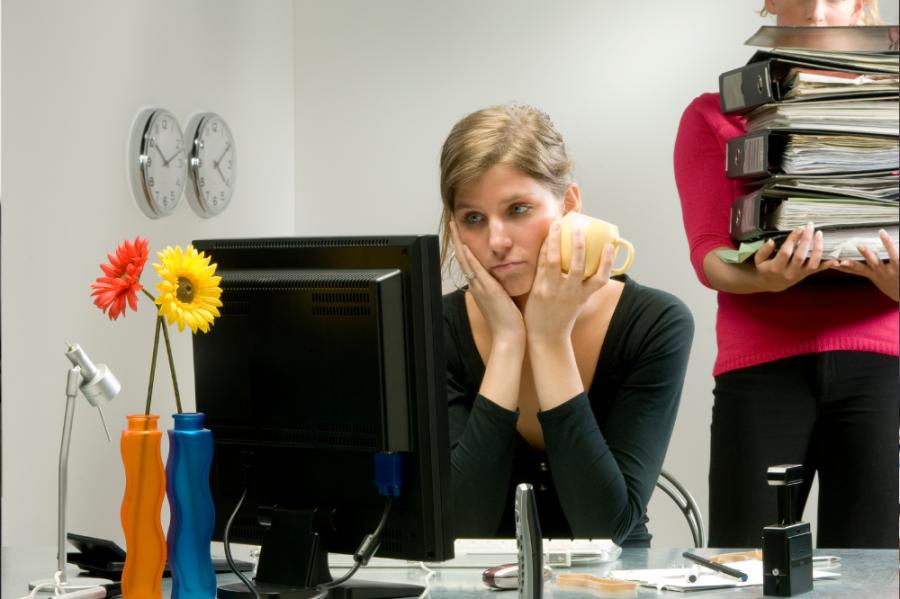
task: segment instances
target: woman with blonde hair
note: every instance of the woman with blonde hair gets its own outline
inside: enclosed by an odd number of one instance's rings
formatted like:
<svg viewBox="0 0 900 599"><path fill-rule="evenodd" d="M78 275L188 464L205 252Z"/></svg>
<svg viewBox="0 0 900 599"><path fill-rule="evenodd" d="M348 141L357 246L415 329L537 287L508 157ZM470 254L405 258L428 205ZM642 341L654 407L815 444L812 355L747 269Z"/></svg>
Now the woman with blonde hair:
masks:
<svg viewBox="0 0 900 599"><path fill-rule="evenodd" d="M759 547L762 527L777 521L775 494L765 479L768 466L789 463L803 464L805 476L794 511L801 515L815 474L819 481L817 544L821 547L896 547L898 535L897 470L897 436L900 423L900 382L898 378L898 247L883 230L879 235L890 259L883 263L869 247L859 247L864 261L833 261L823 256L823 235L810 224L794 230L777 250L771 239L755 255L751 264L728 264L717 258L716 249L734 247L729 235L730 205L746 188L724 176L726 142L745 133L744 118L720 113L718 94L702 94L691 103L682 115L674 151L675 176L693 265L701 283L718 291L717 344L709 477L710 547ZM765 0L765 11L775 16L779 26L849 26L878 20L878 4L873 0Z"/></svg>
<svg viewBox="0 0 900 599"><path fill-rule="evenodd" d="M563 140L546 114L527 106L499 106L473 112L455 125L445 141L440 160L445 265L450 259L450 246L467 285L444 297L444 310L453 493L457 537L514 537L513 492L519 482L531 483L535 489L542 532L547 537L609 538L625 546L649 546L646 507L661 469L675 419L693 333L692 315L680 301L665 292L645 287L626 276L610 277L614 247L606 245L597 273L584 277L585 241L582 230L573 231L571 267L562 273L559 217L581 209L581 196Z"/></svg>

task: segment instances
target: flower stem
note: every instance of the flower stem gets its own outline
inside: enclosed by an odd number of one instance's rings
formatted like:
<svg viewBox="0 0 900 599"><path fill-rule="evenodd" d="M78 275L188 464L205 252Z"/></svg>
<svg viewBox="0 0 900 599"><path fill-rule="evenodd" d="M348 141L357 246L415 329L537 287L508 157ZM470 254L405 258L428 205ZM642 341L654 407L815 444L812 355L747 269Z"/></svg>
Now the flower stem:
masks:
<svg viewBox="0 0 900 599"><path fill-rule="evenodd" d="M177 409L177 413L180 414L183 412L182 408L174 363L167 326L163 325L163 332L167 353L173 384ZM160 318L162 322L162 317L160 317Z"/></svg>
<svg viewBox="0 0 900 599"><path fill-rule="evenodd" d="M149 415L150 411L152 394L158 350L159 338L160 329L162 325L162 317L160 316L155 319L155 332L153 349L147 396L145 411L145 415Z"/></svg>
<svg viewBox="0 0 900 599"><path fill-rule="evenodd" d="M179 414L183 413L182 409L173 356L167 327L163 321L163 318L160 314L159 321L161 324L166 348L168 361L172 378L175 396L177 412ZM145 289L141 290L155 303L155 298ZM156 349L154 349L154 358L155 360ZM159 331L157 329L157 341ZM149 407L149 398L148 405Z"/></svg>

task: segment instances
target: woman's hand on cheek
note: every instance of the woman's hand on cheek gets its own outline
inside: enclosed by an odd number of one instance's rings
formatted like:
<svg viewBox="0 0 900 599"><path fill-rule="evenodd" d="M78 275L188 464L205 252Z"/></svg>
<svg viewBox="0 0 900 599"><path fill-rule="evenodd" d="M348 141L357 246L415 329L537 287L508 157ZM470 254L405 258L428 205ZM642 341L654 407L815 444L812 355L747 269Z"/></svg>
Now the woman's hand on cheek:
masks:
<svg viewBox="0 0 900 599"><path fill-rule="evenodd" d="M585 255L585 237L582 229L574 229L572 236L572 255L569 273L562 273L560 261L560 227L558 222L554 222L541 250L534 282L524 311L529 343L568 343L576 319L592 294L608 282L613 260L613 249L611 245L605 246L597 273L584 279Z"/></svg>
<svg viewBox="0 0 900 599"><path fill-rule="evenodd" d="M520 345L524 347L526 337L524 322L520 311L503 287L479 261L469 249L460 239L456 223L451 221L450 226L455 255L464 275L468 281L468 289L479 308L490 330L493 344L504 343Z"/></svg>

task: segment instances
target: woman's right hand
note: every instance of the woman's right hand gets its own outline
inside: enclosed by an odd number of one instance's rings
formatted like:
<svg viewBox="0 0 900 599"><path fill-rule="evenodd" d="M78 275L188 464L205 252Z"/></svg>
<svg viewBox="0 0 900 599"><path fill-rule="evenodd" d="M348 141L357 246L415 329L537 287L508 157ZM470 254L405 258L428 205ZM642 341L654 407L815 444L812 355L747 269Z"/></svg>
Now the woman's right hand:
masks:
<svg viewBox="0 0 900 599"><path fill-rule="evenodd" d="M759 279L761 291L779 292L793 286L812 274L826 270L832 266L830 259L822 260L823 242L821 230L814 233L812 224L799 227L792 231L776 253L774 240L769 239L754 255L756 274ZM806 259L811 245L812 251Z"/></svg>
<svg viewBox="0 0 900 599"><path fill-rule="evenodd" d="M488 326L492 337L492 345L510 344L517 348L524 348L526 339L526 330L522 313L502 286L478 260L470 250L460 240L456 223L451 220L450 229L456 258L468 282L468 290L472 295Z"/></svg>

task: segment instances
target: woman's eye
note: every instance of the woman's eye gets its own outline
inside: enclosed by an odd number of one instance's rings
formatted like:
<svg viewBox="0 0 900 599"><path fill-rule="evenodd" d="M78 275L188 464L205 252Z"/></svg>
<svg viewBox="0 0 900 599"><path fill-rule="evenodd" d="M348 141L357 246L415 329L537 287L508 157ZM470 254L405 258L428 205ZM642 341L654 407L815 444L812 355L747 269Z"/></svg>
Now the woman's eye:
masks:
<svg viewBox="0 0 900 599"><path fill-rule="evenodd" d="M483 216L477 213L468 213L463 216L463 222L468 225L481 223L483 219Z"/></svg>
<svg viewBox="0 0 900 599"><path fill-rule="evenodd" d="M520 215L528 213L530 210L530 206L523 204L516 204L511 207L510 210L513 214Z"/></svg>

